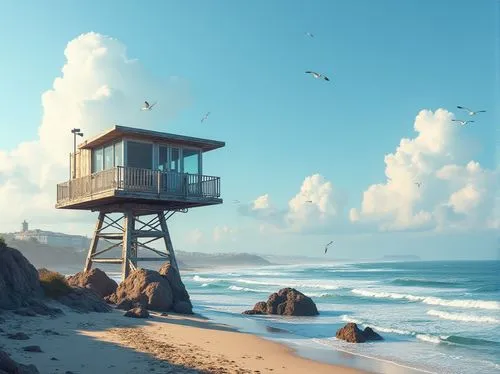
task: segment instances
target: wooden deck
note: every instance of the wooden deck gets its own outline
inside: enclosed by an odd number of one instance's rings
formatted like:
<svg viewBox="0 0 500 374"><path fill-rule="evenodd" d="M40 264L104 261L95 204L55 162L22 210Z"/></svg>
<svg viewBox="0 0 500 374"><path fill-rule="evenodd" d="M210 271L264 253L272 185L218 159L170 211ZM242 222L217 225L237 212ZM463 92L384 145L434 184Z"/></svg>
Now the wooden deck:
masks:
<svg viewBox="0 0 500 374"><path fill-rule="evenodd" d="M110 169L68 181L57 185L57 199L56 208L63 209L83 209L100 210L103 206L127 203L142 203L146 205L156 206L160 209L171 210L218 204L222 203L220 196L220 177L191 174L183 174L175 172L164 172L155 170L126 167L116 167Z"/></svg>

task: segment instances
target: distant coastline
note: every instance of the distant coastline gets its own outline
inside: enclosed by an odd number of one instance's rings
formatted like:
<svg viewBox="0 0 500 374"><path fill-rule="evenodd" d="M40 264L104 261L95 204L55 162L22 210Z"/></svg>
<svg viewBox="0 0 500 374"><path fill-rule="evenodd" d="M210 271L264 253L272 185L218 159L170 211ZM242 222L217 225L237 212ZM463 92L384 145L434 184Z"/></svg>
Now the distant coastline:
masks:
<svg viewBox="0 0 500 374"><path fill-rule="evenodd" d="M65 268L69 270L80 271L83 265L87 255L87 249L80 249L69 247L57 247L29 240L17 240L13 236L0 234L4 237L8 245L19 250L35 267L39 268L58 269ZM208 253L176 251L176 255L177 261L181 270L186 270L237 267L245 267L273 265L273 263L258 255L246 253ZM102 264L100 267L110 270L114 268ZM156 266L159 264L155 263L151 266Z"/></svg>

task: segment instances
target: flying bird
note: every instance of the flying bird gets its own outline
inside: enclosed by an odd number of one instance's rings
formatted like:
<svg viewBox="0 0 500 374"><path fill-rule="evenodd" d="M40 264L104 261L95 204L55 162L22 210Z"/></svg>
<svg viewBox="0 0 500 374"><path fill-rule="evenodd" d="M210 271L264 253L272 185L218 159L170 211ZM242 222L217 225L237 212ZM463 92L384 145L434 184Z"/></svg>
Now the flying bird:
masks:
<svg viewBox="0 0 500 374"><path fill-rule="evenodd" d="M151 110L156 104L156 102L152 104L149 104L148 101L145 101L144 104L144 106L140 109L144 111L147 110Z"/></svg>
<svg viewBox="0 0 500 374"><path fill-rule="evenodd" d="M304 73L309 74L311 74L314 78L319 79L323 79L327 81L329 81L329 78L326 76L322 74L315 72L311 71L307 71Z"/></svg>
<svg viewBox="0 0 500 374"><path fill-rule="evenodd" d="M474 111L469 108L462 106L457 106L458 109L461 109L467 111L470 116L477 115L475 114L486 112L486 110L482 110Z"/></svg>
<svg viewBox="0 0 500 374"><path fill-rule="evenodd" d="M467 123L472 123L476 121L472 120L456 120L454 119L451 121L456 122L463 126L469 124Z"/></svg>
<svg viewBox="0 0 500 374"><path fill-rule="evenodd" d="M326 254L328 250L328 247L333 244L333 241L330 241L325 247L324 253Z"/></svg>
<svg viewBox="0 0 500 374"><path fill-rule="evenodd" d="M201 120L201 123L203 123L203 121L207 119L210 114L210 112L207 112Z"/></svg>
<svg viewBox="0 0 500 374"><path fill-rule="evenodd" d="M238 200L233 200L233 203L236 204L240 204L240 201Z"/></svg>
<svg viewBox="0 0 500 374"><path fill-rule="evenodd" d="M415 182L415 185L419 186L417 187L420 188L422 183L420 182Z"/></svg>
<svg viewBox="0 0 500 374"><path fill-rule="evenodd" d="M312 200L307 200L304 202L308 203L312 203Z"/></svg>
<svg viewBox="0 0 500 374"><path fill-rule="evenodd" d="M312 34L313 33L308 32L307 32L304 34L312 38L315 36Z"/></svg>

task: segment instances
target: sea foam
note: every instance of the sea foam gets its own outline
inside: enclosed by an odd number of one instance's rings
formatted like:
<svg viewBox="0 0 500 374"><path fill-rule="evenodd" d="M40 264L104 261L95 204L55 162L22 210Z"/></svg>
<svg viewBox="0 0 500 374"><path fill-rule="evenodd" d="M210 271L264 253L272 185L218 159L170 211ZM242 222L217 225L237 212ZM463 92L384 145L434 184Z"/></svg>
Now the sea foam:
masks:
<svg viewBox="0 0 500 374"><path fill-rule="evenodd" d="M500 310L500 303L496 301L474 300L465 299L461 300L457 299L449 300L436 297L426 296L417 296L408 294L404 294L358 289L352 289L351 293L366 297L397 299L403 299L415 302L421 302L430 305L436 305L461 308L470 308L494 310Z"/></svg>
<svg viewBox="0 0 500 374"><path fill-rule="evenodd" d="M427 311L427 314L433 316L443 319L455 321L468 322L489 323L496 324L500 324L500 320L493 317L485 316L480 316L468 314L451 313L443 311L431 309L431 310Z"/></svg>

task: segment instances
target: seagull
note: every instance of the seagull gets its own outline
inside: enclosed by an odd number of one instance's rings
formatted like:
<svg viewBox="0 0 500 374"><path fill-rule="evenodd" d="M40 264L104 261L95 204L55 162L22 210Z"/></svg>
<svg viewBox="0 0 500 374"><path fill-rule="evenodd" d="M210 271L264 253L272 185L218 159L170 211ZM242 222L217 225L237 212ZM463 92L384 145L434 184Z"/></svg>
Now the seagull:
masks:
<svg viewBox="0 0 500 374"><path fill-rule="evenodd" d="M458 109L466 110L470 116L477 115L475 114L486 112L486 110L484 110L474 111L466 107L462 106L457 106Z"/></svg>
<svg viewBox="0 0 500 374"><path fill-rule="evenodd" d="M415 185L419 186L417 187L420 188L422 183L420 182L415 182Z"/></svg>
<svg viewBox="0 0 500 374"><path fill-rule="evenodd" d="M207 112L201 120L201 123L203 123L203 121L207 119L210 114L210 112Z"/></svg>
<svg viewBox="0 0 500 374"><path fill-rule="evenodd" d="M312 34L313 33L308 32L307 32L304 34L312 38L315 36Z"/></svg>
<svg viewBox="0 0 500 374"><path fill-rule="evenodd" d="M313 78L319 79L323 79L327 81L329 81L329 78L322 74L315 72L311 71L307 71L304 73L309 74L311 74L315 77Z"/></svg>
<svg viewBox="0 0 500 374"><path fill-rule="evenodd" d="M325 247L325 249L324 253L326 254L329 246L334 243L332 242L334 241L330 241Z"/></svg>
<svg viewBox="0 0 500 374"><path fill-rule="evenodd" d="M240 201L238 200L233 200L233 203L236 204L240 204Z"/></svg>
<svg viewBox="0 0 500 374"><path fill-rule="evenodd" d="M152 104L149 104L148 101L145 101L144 104L144 106L140 109L144 111L147 110L151 110L156 104L156 102Z"/></svg>
<svg viewBox="0 0 500 374"><path fill-rule="evenodd" d="M476 121L472 120L456 120L454 119L451 121L456 122L463 126L469 124L467 123L472 123Z"/></svg>

